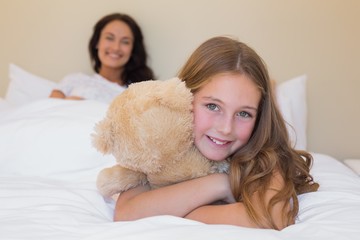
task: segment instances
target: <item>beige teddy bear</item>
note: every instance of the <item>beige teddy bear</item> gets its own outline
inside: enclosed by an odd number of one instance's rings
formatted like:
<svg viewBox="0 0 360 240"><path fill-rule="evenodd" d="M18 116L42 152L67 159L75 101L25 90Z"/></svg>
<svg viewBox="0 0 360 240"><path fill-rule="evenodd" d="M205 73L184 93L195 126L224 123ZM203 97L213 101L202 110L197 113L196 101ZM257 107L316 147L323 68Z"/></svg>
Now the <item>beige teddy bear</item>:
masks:
<svg viewBox="0 0 360 240"><path fill-rule="evenodd" d="M96 124L93 136L93 144L99 151L105 154L111 154L115 157L117 164L112 167L103 169L99 174L97 180L97 186L102 196L109 197L139 185L149 183L152 189L217 172L227 172L229 163L225 161L216 162L208 160L198 151L193 142L192 94L182 81L177 78L164 81L147 81L132 84L111 103L104 119Z"/></svg>

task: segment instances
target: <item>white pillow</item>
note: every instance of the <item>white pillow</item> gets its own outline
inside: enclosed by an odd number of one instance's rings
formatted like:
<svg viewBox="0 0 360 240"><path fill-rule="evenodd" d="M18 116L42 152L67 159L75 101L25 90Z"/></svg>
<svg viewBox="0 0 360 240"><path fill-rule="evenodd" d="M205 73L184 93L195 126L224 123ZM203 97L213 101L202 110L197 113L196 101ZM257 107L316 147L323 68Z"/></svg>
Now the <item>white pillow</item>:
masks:
<svg viewBox="0 0 360 240"><path fill-rule="evenodd" d="M290 138L293 145L296 149L302 150L306 150L307 146L307 136L306 132L307 128L307 112L306 91L306 87L307 75L302 75L281 83L276 86L276 97L279 108L284 118L287 123L287 127Z"/></svg>
<svg viewBox="0 0 360 240"><path fill-rule="evenodd" d="M12 105L18 106L38 99L47 98L56 85L56 83L46 79L38 76L27 71L14 64L9 64L9 76L10 82L5 96L5 100Z"/></svg>
<svg viewBox="0 0 360 240"><path fill-rule="evenodd" d="M0 114L2 111L9 110L11 106L9 104L6 100L0 97Z"/></svg>
<svg viewBox="0 0 360 240"><path fill-rule="evenodd" d="M360 159L347 159L343 160L343 162L355 172L360 175Z"/></svg>
<svg viewBox="0 0 360 240"><path fill-rule="evenodd" d="M50 98L46 98L13 109L0 119L0 175L18 175L44 177L63 180L84 179L94 181L98 172L105 166L109 166L115 164L113 156L111 155L104 156L93 147L91 141L91 135L96 122L100 121L105 115L108 105L99 102L87 100L81 101L75 101Z"/></svg>

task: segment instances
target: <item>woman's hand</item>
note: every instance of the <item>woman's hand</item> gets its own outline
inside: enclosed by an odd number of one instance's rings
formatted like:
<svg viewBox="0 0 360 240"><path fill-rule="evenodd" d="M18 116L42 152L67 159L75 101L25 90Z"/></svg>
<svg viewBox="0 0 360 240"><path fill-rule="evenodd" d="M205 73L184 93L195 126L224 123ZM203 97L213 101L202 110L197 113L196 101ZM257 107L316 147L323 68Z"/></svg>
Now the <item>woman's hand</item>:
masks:
<svg viewBox="0 0 360 240"><path fill-rule="evenodd" d="M82 97L74 96L66 96L62 91L58 90L54 89L56 90L53 90L49 96L49 98L56 98L70 100L83 100L83 98Z"/></svg>
<svg viewBox="0 0 360 240"><path fill-rule="evenodd" d="M64 93L62 91L55 89L54 89L49 96L49 98L57 98L64 99L66 97Z"/></svg>

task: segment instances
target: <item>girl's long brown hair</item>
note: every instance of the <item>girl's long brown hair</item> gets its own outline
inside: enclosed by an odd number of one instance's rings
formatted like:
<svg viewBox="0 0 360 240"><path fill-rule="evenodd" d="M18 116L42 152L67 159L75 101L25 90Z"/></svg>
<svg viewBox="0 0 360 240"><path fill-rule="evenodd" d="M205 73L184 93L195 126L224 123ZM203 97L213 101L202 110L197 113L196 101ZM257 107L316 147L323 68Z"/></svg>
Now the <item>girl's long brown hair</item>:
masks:
<svg viewBox="0 0 360 240"><path fill-rule="evenodd" d="M285 122L277 107L266 65L259 55L251 48L245 44L229 37L216 37L208 40L197 48L180 71L179 76L194 93L205 84L213 76L220 73L230 73L245 74L252 79L261 91L261 98L256 123L252 134L247 144L240 148L231 158L230 179L232 191L236 200L244 204L248 214L254 223L261 228L268 228L279 229L271 215L274 205L280 202L286 202L283 211L282 221L288 225L294 222L299 210L298 194L315 191L318 189L319 185L313 181L310 171L313 159L309 152L296 150L291 145ZM251 200L255 191L262 201L266 192L269 188L272 177L275 172L281 175L284 180L284 187L276 193L269 202L261 201L260 206L255 207Z"/></svg>

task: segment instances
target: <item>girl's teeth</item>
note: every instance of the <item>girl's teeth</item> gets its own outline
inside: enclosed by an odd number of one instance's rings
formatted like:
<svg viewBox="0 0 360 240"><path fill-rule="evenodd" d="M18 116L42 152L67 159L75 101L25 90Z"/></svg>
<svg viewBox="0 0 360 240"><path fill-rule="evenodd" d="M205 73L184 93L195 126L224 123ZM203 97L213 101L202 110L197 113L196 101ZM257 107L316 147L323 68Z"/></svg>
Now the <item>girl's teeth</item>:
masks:
<svg viewBox="0 0 360 240"><path fill-rule="evenodd" d="M219 141L214 139L210 137L210 140L214 142L215 144L222 145L226 144L226 142Z"/></svg>

